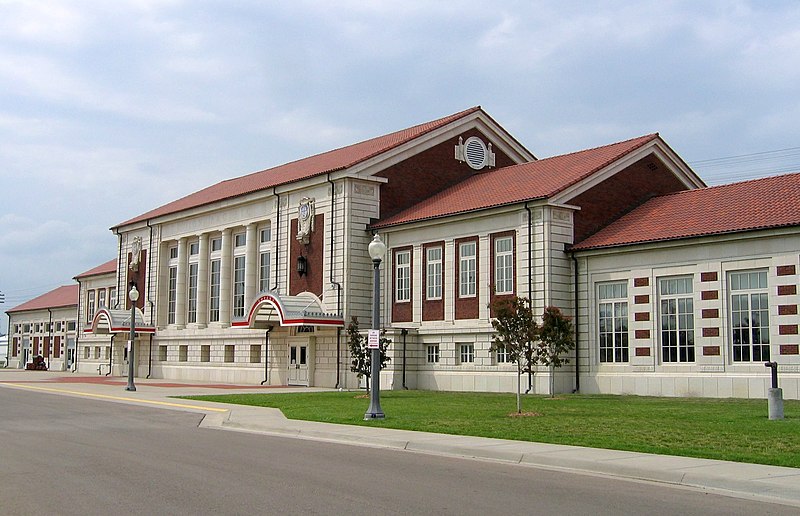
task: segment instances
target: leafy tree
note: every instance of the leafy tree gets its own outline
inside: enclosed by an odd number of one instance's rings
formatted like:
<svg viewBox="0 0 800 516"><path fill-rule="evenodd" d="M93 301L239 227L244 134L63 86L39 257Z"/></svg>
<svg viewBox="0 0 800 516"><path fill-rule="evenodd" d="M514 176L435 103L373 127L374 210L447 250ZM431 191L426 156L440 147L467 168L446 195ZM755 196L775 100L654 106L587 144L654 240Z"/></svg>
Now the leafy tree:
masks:
<svg viewBox="0 0 800 516"><path fill-rule="evenodd" d="M551 367L550 384L550 395L554 397L554 377L552 373L554 368L559 368L563 365L569 363L569 359L561 356L575 347L573 328L571 318L564 315L559 308L553 306L545 307L539 332L539 339L536 345L538 349L537 354L539 364Z"/></svg>
<svg viewBox="0 0 800 516"><path fill-rule="evenodd" d="M367 393L370 388L371 364L371 359L372 351L368 346L368 338L359 332L359 325L357 317L353 316L350 323L347 328L348 344L351 360L351 365L350 370L357 374L357 378L366 377ZM383 330L379 342L381 362L381 368L384 368L391 359L387 355L388 348L391 343L391 340L383 336Z"/></svg>
<svg viewBox="0 0 800 516"><path fill-rule="evenodd" d="M535 366L538 362L538 349L534 344L538 339L540 329L532 310L530 299L516 297L495 302L492 306L496 317L491 321L496 333L493 337L492 352L502 348L507 354L509 361L517 365L517 412L521 414L521 378L523 372L533 374Z"/></svg>

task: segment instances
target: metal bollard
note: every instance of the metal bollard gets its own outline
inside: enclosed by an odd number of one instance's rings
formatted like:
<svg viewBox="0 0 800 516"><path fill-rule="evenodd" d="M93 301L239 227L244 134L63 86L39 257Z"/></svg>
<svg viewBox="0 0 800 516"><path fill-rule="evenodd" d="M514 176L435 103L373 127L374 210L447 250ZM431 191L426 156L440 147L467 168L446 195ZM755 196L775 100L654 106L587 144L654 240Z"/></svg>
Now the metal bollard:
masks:
<svg viewBox="0 0 800 516"><path fill-rule="evenodd" d="M782 389L778 388L777 362L765 362L765 367L771 368L771 383L772 387L768 390L768 408L769 420L780 420L784 419L783 403L782 394Z"/></svg>

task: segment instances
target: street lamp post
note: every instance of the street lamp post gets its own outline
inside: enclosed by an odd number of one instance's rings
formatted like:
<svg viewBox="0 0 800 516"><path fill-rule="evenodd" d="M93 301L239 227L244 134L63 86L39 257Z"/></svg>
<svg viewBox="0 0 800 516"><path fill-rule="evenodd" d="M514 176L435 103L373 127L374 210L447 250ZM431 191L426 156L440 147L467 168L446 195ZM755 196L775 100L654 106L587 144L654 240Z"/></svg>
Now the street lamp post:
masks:
<svg viewBox="0 0 800 516"><path fill-rule="evenodd" d="M373 297L372 326L372 330L380 330L380 286L379 267L386 250L386 246L381 240L378 234L375 234L373 239L368 246L368 251L373 263L373 280L374 284ZM381 353L380 347L371 349L371 392L370 405L364 417L365 420L384 419L385 415L380 405L380 387Z"/></svg>
<svg viewBox="0 0 800 516"><path fill-rule="evenodd" d="M129 296L131 304L130 334L128 344L128 359L129 363L128 372L128 382L125 391L136 391L134 380L135 356L134 346L135 334L135 313L136 303L139 298L139 293L134 283L129 292Z"/></svg>

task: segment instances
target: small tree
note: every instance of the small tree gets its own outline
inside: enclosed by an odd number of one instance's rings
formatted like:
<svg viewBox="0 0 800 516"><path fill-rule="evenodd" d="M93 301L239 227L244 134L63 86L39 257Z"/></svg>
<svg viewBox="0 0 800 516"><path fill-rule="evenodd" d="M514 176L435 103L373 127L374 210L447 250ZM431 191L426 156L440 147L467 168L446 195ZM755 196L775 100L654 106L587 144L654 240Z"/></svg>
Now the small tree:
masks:
<svg viewBox="0 0 800 516"><path fill-rule="evenodd" d="M358 378L366 377L367 393L370 388L371 364L371 350L368 346L367 338L359 332L359 325L357 317L353 316L350 323L347 328L348 344L351 360L351 365L350 370L357 374ZM382 331L379 343L381 362L381 368L385 367L386 363L390 361L387 352L388 348L391 343L390 339L384 337Z"/></svg>
<svg viewBox="0 0 800 516"><path fill-rule="evenodd" d="M550 367L550 395L554 397L554 377L553 370L569 363L569 359L560 357L562 354L574 349L575 345L573 329L571 319L563 314L559 308L551 306L545 308L539 333L539 340L537 344L538 363Z"/></svg>
<svg viewBox="0 0 800 516"><path fill-rule="evenodd" d="M509 361L517 365L517 412L521 414L521 379L523 371L533 374L534 367L538 362L538 349L534 344L538 339L540 329L535 319L529 298L512 297L511 299L495 302L492 306L496 317L491 321L496 333L493 337L492 352L502 348L506 351Z"/></svg>

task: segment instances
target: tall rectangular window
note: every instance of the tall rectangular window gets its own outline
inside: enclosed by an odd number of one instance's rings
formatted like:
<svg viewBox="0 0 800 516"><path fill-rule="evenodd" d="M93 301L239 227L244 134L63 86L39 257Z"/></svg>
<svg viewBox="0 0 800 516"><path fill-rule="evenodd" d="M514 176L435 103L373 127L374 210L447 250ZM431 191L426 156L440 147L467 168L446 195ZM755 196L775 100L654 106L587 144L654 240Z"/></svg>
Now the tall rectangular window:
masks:
<svg viewBox="0 0 800 516"><path fill-rule="evenodd" d="M209 322L218 322L220 319L220 286L221 277L220 273L221 269L221 263L219 259L215 259L210 262L209 295Z"/></svg>
<svg viewBox="0 0 800 516"><path fill-rule="evenodd" d="M476 276L477 272L476 268L477 260L476 251L477 247L475 242L466 242L459 245L459 297L471 297L476 295Z"/></svg>
<svg viewBox="0 0 800 516"><path fill-rule="evenodd" d="M168 324L174 324L176 320L177 281L177 267L169 267L168 286Z"/></svg>
<svg viewBox="0 0 800 516"><path fill-rule="evenodd" d="M188 300L187 321L190 323L197 323L197 302L198 280L198 263L190 263L189 266L188 289Z"/></svg>
<svg viewBox="0 0 800 516"><path fill-rule="evenodd" d="M87 311L86 318L87 322L91 322L93 317L95 313L95 290L89 290L87 296Z"/></svg>
<svg viewBox="0 0 800 516"><path fill-rule="evenodd" d="M109 307L114 308L112 307L116 307L116 287L110 287L109 290Z"/></svg>
<svg viewBox="0 0 800 516"><path fill-rule="evenodd" d="M411 251L402 251L395 254L395 278L396 282L395 291L395 302L407 302L411 300Z"/></svg>
<svg viewBox="0 0 800 516"><path fill-rule="evenodd" d="M732 272L729 277L730 299L730 328L732 339L733 362L757 362L770 360L769 313L769 294L766 271Z"/></svg>
<svg viewBox="0 0 800 516"><path fill-rule="evenodd" d="M460 352L459 359L460 357L460 363L474 363L474 344L460 344L459 348Z"/></svg>
<svg viewBox="0 0 800 516"><path fill-rule="evenodd" d="M614 283L600 284L598 290L599 305L598 309L599 319L598 323L599 333L600 362L615 363L629 362L629 354L627 282L616 282Z"/></svg>
<svg viewBox="0 0 800 516"><path fill-rule="evenodd" d="M500 294L512 294L514 290L513 250L513 237L501 237L494 240L495 293Z"/></svg>
<svg viewBox="0 0 800 516"><path fill-rule="evenodd" d="M106 306L106 290L104 289L100 289L96 292L98 292L98 297L97 304L98 308L105 308Z"/></svg>
<svg viewBox="0 0 800 516"><path fill-rule="evenodd" d="M245 256L235 256L234 259L233 297L233 313L234 317L244 317L245 278Z"/></svg>
<svg viewBox="0 0 800 516"><path fill-rule="evenodd" d="M695 362L695 357L693 293L692 277L668 278L659 280L660 312L660 323L662 358L663 363L688 362Z"/></svg>
<svg viewBox="0 0 800 516"><path fill-rule="evenodd" d="M259 290L263 292L264 291L270 290L271 249L271 229L269 226L260 230L259 265Z"/></svg>
<svg viewBox="0 0 800 516"><path fill-rule="evenodd" d="M442 298L442 247L431 247L426 249L426 298L430 300L437 300Z"/></svg>

